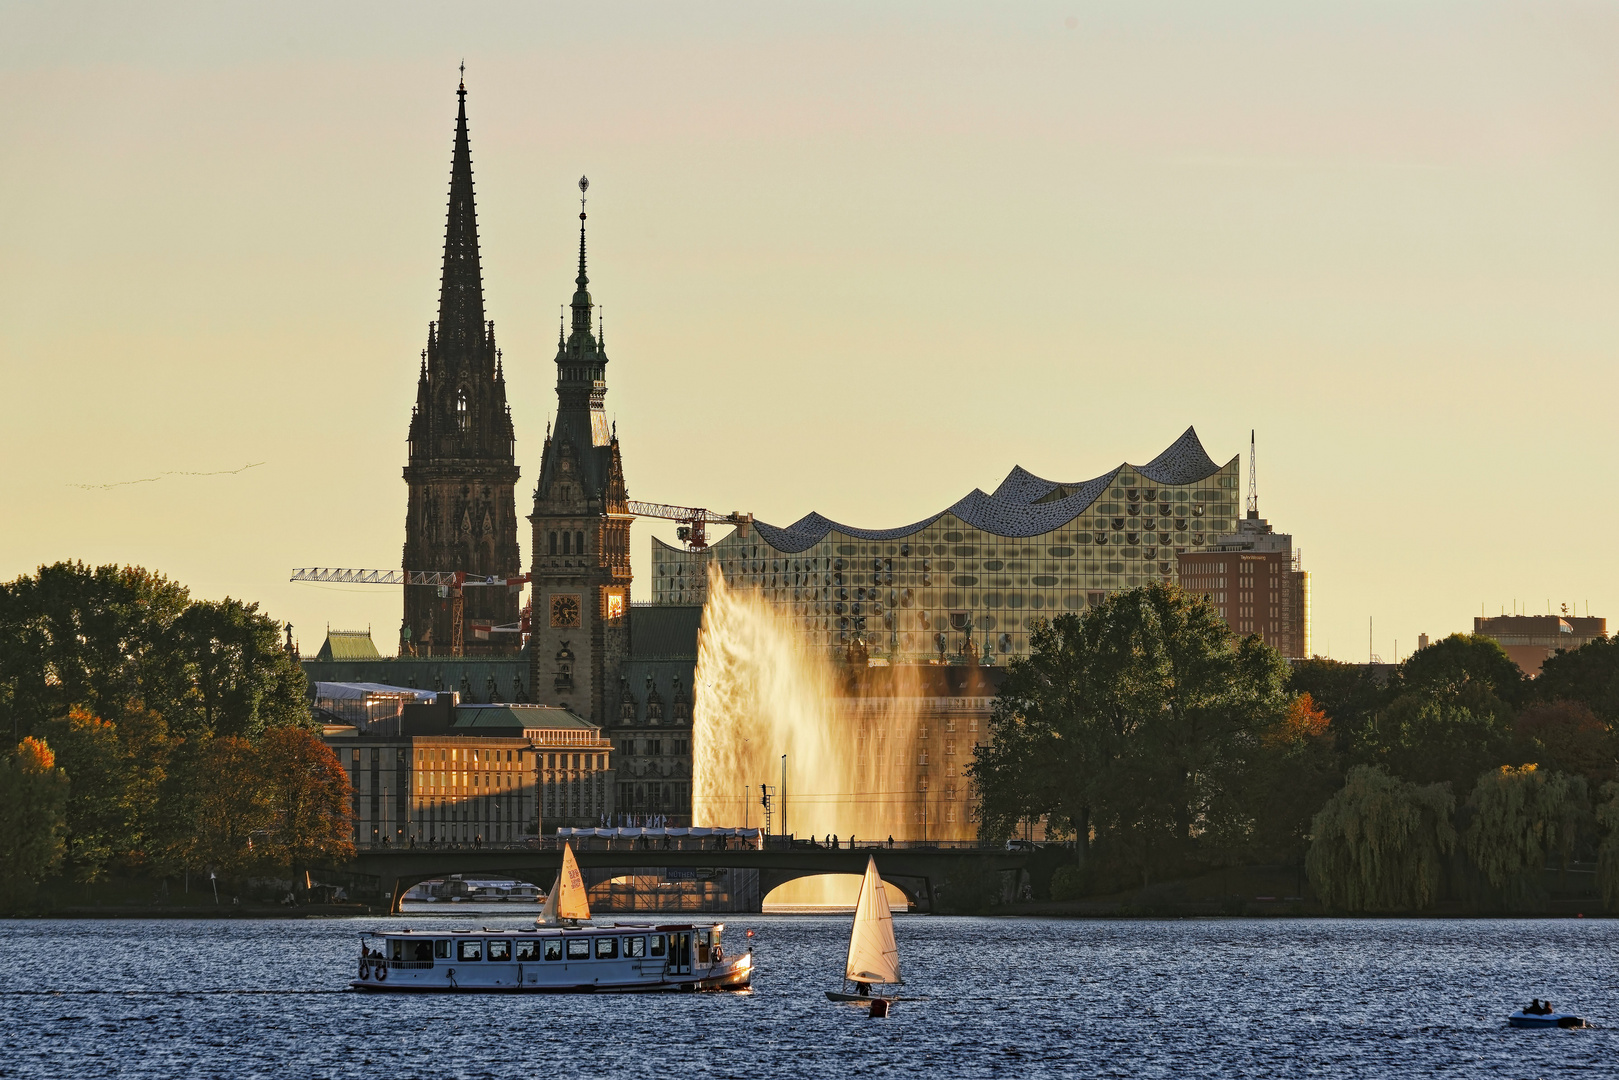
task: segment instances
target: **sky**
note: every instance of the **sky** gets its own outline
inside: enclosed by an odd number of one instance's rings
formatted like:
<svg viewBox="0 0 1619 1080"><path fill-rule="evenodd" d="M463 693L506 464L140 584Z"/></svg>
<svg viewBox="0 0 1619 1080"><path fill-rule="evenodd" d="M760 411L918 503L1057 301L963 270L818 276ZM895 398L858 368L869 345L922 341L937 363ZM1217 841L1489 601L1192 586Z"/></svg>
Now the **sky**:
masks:
<svg viewBox="0 0 1619 1080"><path fill-rule="evenodd" d="M288 583L294 566L398 567L403 539L405 438L421 350L436 310L458 70L465 64L487 309L504 352L526 514L554 395L555 319L572 292L578 176L591 177L591 288L607 319L609 393L631 496L791 522L811 510L866 528L919 520L1020 465L1052 480L1080 480L1153 457L1191 424L1220 463L1258 443L1260 507L1312 571L1315 651L1348 660L1408 655L1418 636L1470 630L1474 615L1561 606L1619 620L1613 561L1619 287L1619 5L1591 3L1130 3L0 4L0 581L61 559L142 564L187 584L196 597L256 600L313 652L327 628L372 627L386 651L399 624L396 589ZM672 540L673 525L636 522L633 570L647 581L650 533Z"/></svg>

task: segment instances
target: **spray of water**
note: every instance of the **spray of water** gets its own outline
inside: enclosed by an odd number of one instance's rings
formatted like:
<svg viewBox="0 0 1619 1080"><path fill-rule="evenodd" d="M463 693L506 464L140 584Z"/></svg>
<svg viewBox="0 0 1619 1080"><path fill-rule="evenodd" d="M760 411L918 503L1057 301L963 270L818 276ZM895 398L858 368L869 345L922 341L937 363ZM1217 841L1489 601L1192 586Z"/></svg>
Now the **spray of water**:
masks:
<svg viewBox="0 0 1619 1080"><path fill-rule="evenodd" d="M716 564L711 564L695 680L693 819L698 826L762 826L761 784L772 787L772 832L786 831L801 837L835 834L844 840L958 838L970 835L970 825L942 823L937 782L956 763L941 760L942 737L929 729L916 673L903 667L868 671L837 670L824 654L809 651L784 614L755 590L731 589Z"/></svg>

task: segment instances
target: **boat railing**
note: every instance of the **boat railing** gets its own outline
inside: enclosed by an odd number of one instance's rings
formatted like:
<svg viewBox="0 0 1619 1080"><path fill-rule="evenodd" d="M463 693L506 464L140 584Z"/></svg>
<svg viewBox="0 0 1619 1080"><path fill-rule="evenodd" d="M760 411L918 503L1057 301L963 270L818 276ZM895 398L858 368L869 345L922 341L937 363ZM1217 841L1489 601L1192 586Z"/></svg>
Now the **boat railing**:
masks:
<svg viewBox="0 0 1619 1080"><path fill-rule="evenodd" d="M385 966L391 969L400 970L417 970L430 969L434 968L434 961L430 960L381 960L373 962L381 966Z"/></svg>

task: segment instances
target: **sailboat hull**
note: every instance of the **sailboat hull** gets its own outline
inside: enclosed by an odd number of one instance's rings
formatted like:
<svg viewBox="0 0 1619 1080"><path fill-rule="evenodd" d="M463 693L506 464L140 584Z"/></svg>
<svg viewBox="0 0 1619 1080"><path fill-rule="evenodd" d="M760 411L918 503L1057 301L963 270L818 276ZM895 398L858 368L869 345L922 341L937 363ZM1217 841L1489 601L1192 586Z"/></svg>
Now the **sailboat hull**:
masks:
<svg viewBox="0 0 1619 1080"><path fill-rule="evenodd" d="M827 991L826 996L829 1001L838 1002L868 1002L879 999L894 1002L899 998L880 994L872 994L864 995Z"/></svg>

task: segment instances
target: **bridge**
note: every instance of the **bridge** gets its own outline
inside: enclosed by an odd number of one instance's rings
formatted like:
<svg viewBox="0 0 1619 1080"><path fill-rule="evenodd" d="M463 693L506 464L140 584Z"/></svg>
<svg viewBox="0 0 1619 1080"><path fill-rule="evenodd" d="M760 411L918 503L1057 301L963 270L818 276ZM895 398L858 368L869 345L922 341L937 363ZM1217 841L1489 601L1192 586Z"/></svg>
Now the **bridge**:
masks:
<svg viewBox="0 0 1619 1080"><path fill-rule="evenodd" d="M642 848L576 849L575 857L589 885L634 872L741 870L757 872L758 883L738 911L758 911L764 897L781 884L800 878L828 874L863 874L869 857L875 857L882 878L905 894L912 910L930 912L977 910L1011 899L1035 852L986 846L866 845L833 849L797 844L751 849L666 850ZM457 874L529 881L548 891L561 867L561 851L520 847L443 847L363 849L343 870L376 878L393 914L398 912L405 892L418 883Z"/></svg>

